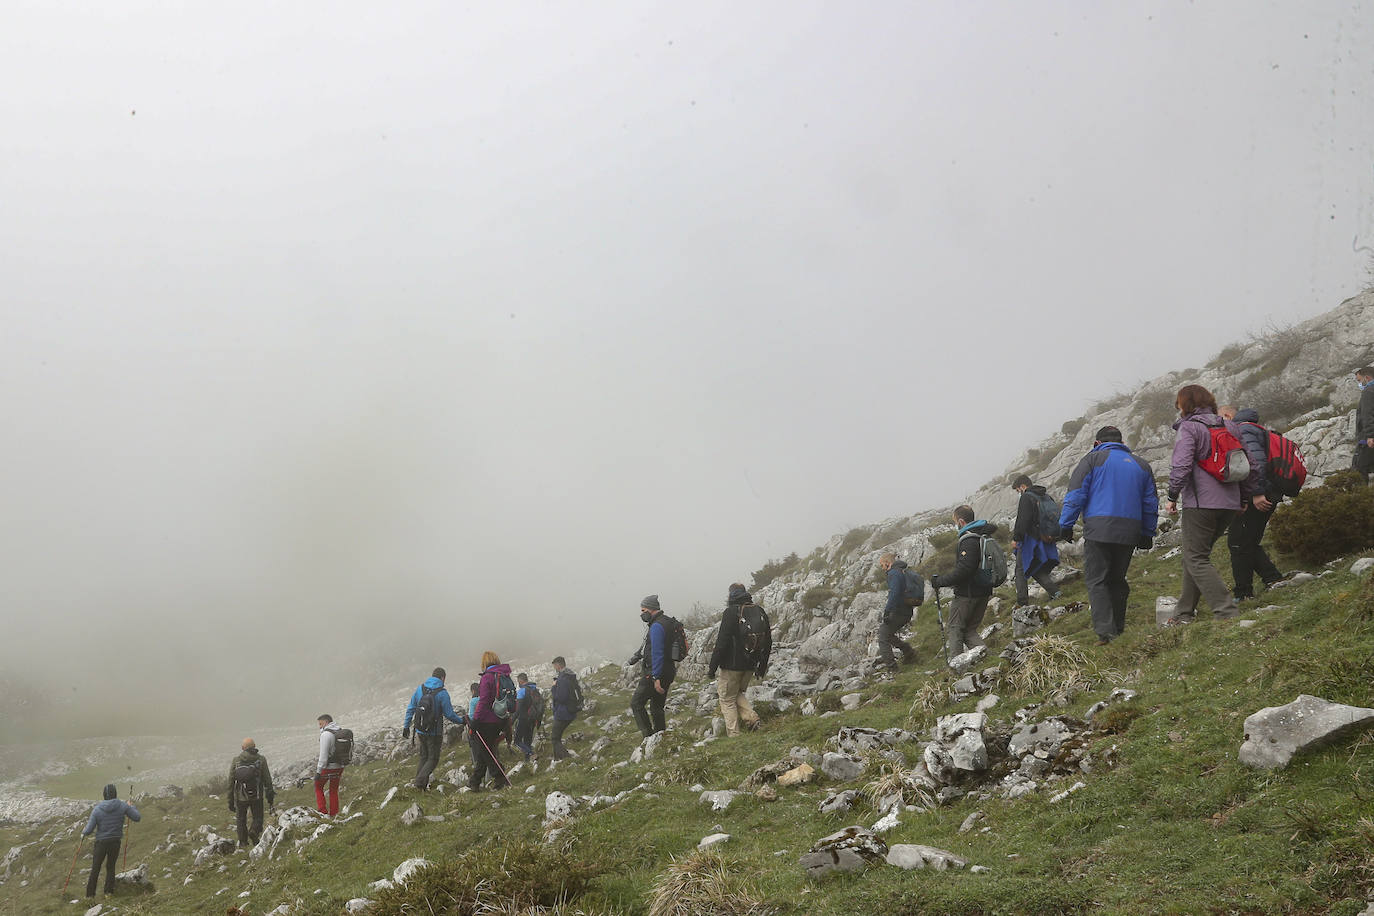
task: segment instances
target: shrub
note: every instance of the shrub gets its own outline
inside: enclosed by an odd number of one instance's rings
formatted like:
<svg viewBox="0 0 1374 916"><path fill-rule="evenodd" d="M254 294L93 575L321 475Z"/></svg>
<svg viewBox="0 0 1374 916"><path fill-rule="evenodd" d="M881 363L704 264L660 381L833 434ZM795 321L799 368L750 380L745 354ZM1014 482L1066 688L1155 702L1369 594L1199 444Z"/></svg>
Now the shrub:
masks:
<svg viewBox="0 0 1374 916"><path fill-rule="evenodd" d="M1019 695L1042 695L1048 700L1066 698L1095 687L1104 680L1118 680L1119 676L1113 671L1101 669L1082 649L1062 636L1047 635L1031 638L1029 645L1018 653L1013 660L1013 665L1005 680L1012 691Z"/></svg>
<svg viewBox="0 0 1374 916"><path fill-rule="evenodd" d="M1245 400L1258 411L1262 421L1271 426L1292 419L1328 403L1327 393L1321 390L1300 388L1282 384L1278 379L1269 379L1253 389Z"/></svg>
<svg viewBox="0 0 1374 916"><path fill-rule="evenodd" d="M840 555L845 555L866 542L871 532L869 528L858 527L852 529L845 535L840 544L839 551Z"/></svg>
<svg viewBox="0 0 1374 916"><path fill-rule="evenodd" d="M955 542L957 538L957 530L951 529L933 534L928 537L928 541L933 549L940 550L952 546Z"/></svg>
<svg viewBox="0 0 1374 916"><path fill-rule="evenodd" d="M826 601L835 598L838 594L834 589L827 586L816 586L806 591L802 597L802 606L808 610L814 610Z"/></svg>
<svg viewBox="0 0 1374 916"><path fill-rule="evenodd" d="M1207 363L1207 368L1215 368L1228 366L1244 353L1248 346L1248 342L1239 341L1230 344L1225 347Z"/></svg>
<svg viewBox="0 0 1374 916"><path fill-rule="evenodd" d="M1359 472L1348 470L1335 473L1327 478L1324 486L1303 491L1293 501L1276 512L1269 527L1275 548L1305 564L1316 565L1374 545L1374 489L1367 488Z"/></svg>
<svg viewBox="0 0 1374 916"><path fill-rule="evenodd" d="M761 916L772 911L764 906L761 896L748 879L750 867L728 859L713 850L696 850L673 860L649 892L649 916Z"/></svg>
<svg viewBox="0 0 1374 916"><path fill-rule="evenodd" d="M1062 424L1061 431L1065 436L1073 437L1086 425L1087 421L1085 417L1081 417L1076 419L1067 421Z"/></svg>
<svg viewBox="0 0 1374 916"><path fill-rule="evenodd" d="M802 560L794 551L781 560L770 560L752 574L752 589L761 589L779 577L797 568Z"/></svg>

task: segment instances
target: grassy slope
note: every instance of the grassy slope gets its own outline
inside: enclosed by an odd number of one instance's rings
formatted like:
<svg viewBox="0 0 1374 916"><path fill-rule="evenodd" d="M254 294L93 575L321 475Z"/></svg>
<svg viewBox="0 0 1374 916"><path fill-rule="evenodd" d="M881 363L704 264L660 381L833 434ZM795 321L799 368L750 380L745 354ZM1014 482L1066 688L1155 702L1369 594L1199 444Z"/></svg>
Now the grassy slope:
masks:
<svg viewBox="0 0 1374 916"><path fill-rule="evenodd" d="M1071 637L1139 694L1137 717L1096 744L1119 746L1119 765L1086 778L1087 788L1052 806L1045 793L1016 801L961 802L926 814L906 814L887 840L944 846L992 869L990 874L906 872L884 867L814 885L803 878L795 860L816 838L848 823L872 823L877 815L862 806L841 820L816 815L824 784L783 790L775 803L742 796L726 812L711 812L685 787L699 780L709 788L735 788L754 768L783 756L794 744L818 748L841 724L924 727L937 715L972 709L974 698L912 717L910 700L928 677L915 668L864 692L866 705L834 719L778 714L758 733L617 770L584 764L537 776L519 775L514 793L425 797L426 813L458 812L460 819L403 828L397 818L411 798L403 791L384 812L376 809L384 792L411 776L413 763L379 763L349 770L343 797L366 815L325 835L302 854L252 866L232 857L225 872L190 866L191 848L149 856L156 841L204 823L230 833L224 803L197 795L178 802L151 802L134 833L134 859L150 862L158 893L120 901L126 914L221 913L246 889L250 914L301 897L304 913L333 913L409 855L443 860L511 835L538 836L547 791L614 794L654 772L655 788L576 820L568 832L574 854L605 869L578 904L589 912L646 913L646 893L667 864L719 825L735 837L725 850L777 913L1028 913L1094 911L1117 913L1359 913L1374 880L1374 741L1356 741L1303 758L1281 772L1255 772L1236 761L1244 716L1263 706L1286 703L1302 692L1374 707L1374 590L1345 572L1268 595L1282 609L1264 614L1252 629L1203 621L1179 632L1154 630L1153 598L1177 591L1178 562L1157 551L1135 563L1133 608L1127 635L1104 649L1094 648L1086 612L1052 623L1050 631ZM64 837L47 856L28 851L29 888L13 879L0 888L0 915L80 912L56 894L71 860L72 840ZM916 630L924 659L936 656L934 614L923 610ZM605 713L624 708L603 676L590 681ZM985 811L990 832L959 835L957 827L972 810ZM638 739L623 728L606 760L624 760ZM1077 715L1112 687L1111 682L1070 702L1066 711ZM311 788L279 792L278 804L311 804ZM997 718L1038 697L1015 697L1003 690ZM29 841L44 832L6 829L0 843ZM447 752L440 773L466 759L466 747ZM704 720L681 718L678 733L698 729ZM1065 597L1082 599L1082 584L1072 584ZM170 866L175 881L157 878Z"/></svg>

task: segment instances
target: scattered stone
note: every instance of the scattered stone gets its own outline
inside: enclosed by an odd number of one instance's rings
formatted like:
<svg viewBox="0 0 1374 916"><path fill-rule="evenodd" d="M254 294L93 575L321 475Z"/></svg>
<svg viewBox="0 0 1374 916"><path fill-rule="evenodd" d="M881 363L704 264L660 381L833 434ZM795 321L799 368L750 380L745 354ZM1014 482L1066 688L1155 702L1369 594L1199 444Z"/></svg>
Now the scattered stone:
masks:
<svg viewBox="0 0 1374 916"><path fill-rule="evenodd" d="M666 732L658 732L642 740L639 746L635 749L630 758L630 763L635 764L651 759L661 743Z"/></svg>
<svg viewBox="0 0 1374 916"><path fill-rule="evenodd" d="M399 790L399 787L394 786L389 789L380 805L378 810L384 809L387 805L395 796Z"/></svg>
<svg viewBox="0 0 1374 916"><path fill-rule="evenodd" d="M1252 619L1242 619L1237 622L1237 628L1249 629L1257 625L1259 621Z"/></svg>
<svg viewBox="0 0 1374 916"><path fill-rule="evenodd" d="M546 795L544 824L569 819L573 814L578 805L577 799L566 793L556 791Z"/></svg>
<svg viewBox="0 0 1374 916"><path fill-rule="evenodd" d="M843 709L847 711L853 711L858 709L862 700L861 694L857 693L851 693L841 696L840 701Z"/></svg>
<svg viewBox="0 0 1374 916"><path fill-rule="evenodd" d="M1039 750L1044 750L1048 756L1053 756L1058 750L1060 746L1073 732L1062 718L1056 717L1022 726L1013 734L1008 743L1008 752L1015 757L1021 757Z"/></svg>
<svg viewBox="0 0 1374 916"><path fill-rule="evenodd" d="M1285 706L1264 708L1246 718L1244 725L1245 739L1238 756L1242 762L1256 768L1280 768L1286 766L1295 754L1335 742L1374 723L1374 709L1337 704L1309 695L1299 695L1295 701Z"/></svg>
<svg viewBox="0 0 1374 916"><path fill-rule="evenodd" d="M899 825L898 813L900 805L893 805L884 816L874 823L872 829L875 833L882 834L889 832L894 829Z"/></svg>
<svg viewBox="0 0 1374 916"><path fill-rule="evenodd" d="M860 793L852 788L830 794L820 803L819 808L820 813L827 814L843 813L849 811L857 801Z"/></svg>
<svg viewBox="0 0 1374 916"><path fill-rule="evenodd" d="M986 646L977 646L949 659L949 666L955 673L962 674L982 662L988 651Z"/></svg>
<svg viewBox="0 0 1374 916"><path fill-rule="evenodd" d="M699 803L709 803L714 811L726 810L740 793L732 790L719 790L717 791L705 791L700 794Z"/></svg>
<svg viewBox="0 0 1374 916"><path fill-rule="evenodd" d="M816 704L811 698L807 698L800 706L800 711L803 716L811 716L816 714L817 710Z"/></svg>
<svg viewBox="0 0 1374 916"><path fill-rule="evenodd" d="M779 786L791 787L811 782L815 776L815 769L808 764L803 763L779 775L776 781Z"/></svg>
<svg viewBox="0 0 1374 916"><path fill-rule="evenodd" d="M1307 572L1300 572L1293 575L1287 580L1290 585L1297 585L1315 581L1317 576Z"/></svg>
<svg viewBox="0 0 1374 916"><path fill-rule="evenodd" d="M981 821L986 819L985 813L978 811L974 811L965 818L958 829L959 834L965 834L969 832Z"/></svg>
<svg viewBox="0 0 1374 916"><path fill-rule="evenodd" d="M985 874L990 873L990 869L988 867L980 865L973 865L968 868L968 872L975 874Z"/></svg>
<svg viewBox="0 0 1374 916"><path fill-rule="evenodd" d="M1004 624L998 622L994 622L980 631L979 636L985 641L1001 632L1004 628Z"/></svg>
<svg viewBox="0 0 1374 916"><path fill-rule="evenodd" d="M1350 568L1351 573L1357 575L1361 575L1373 568L1374 568L1374 557L1364 557L1355 561Z"/></svg>
<svg viewBox="0 0 1374 916"><path fill-rule="evenodd" d="M708 849L729 842L733 837L727 833L715 833L703 838L698 844L698 849Z"/></svg>
<svg viewBox="0 0 1374 916"><path fill-rule="evenodd" d="M910 844L899 844L889 847L885 860L889 864L908 870L930 868L937 871L943 871L953 868L964 868L969 864L966 860L948 851L929 846Z"/></svg>
<svg viewBox="0 0 1374 916"><path fill-rule="evenodd" d="M822 756L821 770L826 776L840 782L848 782L859 778L867 770L867 763L864 759L852 754L833 752L827 752Z"/></svg>
<svg viewBox="0 0 1374 916"><path fill-rule="evenodd" d="M153 886L148 876L148 865L144 863L134 869L116 874L115 878L116 884L142 889L152 889Z"/></svg>
<svg viewBox="0 0 1374 916"><path fill-rule="evenodd" d="M776 801L779 797L777 791L770 785L765 785L755 792L755 796L764 801L769 802Z"/></svg>
<svg viewBox="0 0 1374 916"><path fill-rule="evenodd" d="M970 673L955 681L951 686L951 693L960 698L970 696L979 691L978 675Z"/></svg>
<svg viewBox="0 0 1374 916"><path fill-rule="evenodd" d="M357 913L364 913L373 905L373 901L367 898L353 898L346 902L344 906L345 912L350 914Z"/></svg>
<svg viewBox="0 0 1374 916"><path fill-rule="evenodd" d="M1053 795L1050 799L1050 803L1054 804L1064 800L1070 795L1086 787L1084 782L1078 781L1067 789Z"/></svg>
<svg viewBox="0 0 1374 916"><path fill-rule="evenodd" d="M400 818L402 824L406 826L412 826L424 818L424 814L418 803L412 803L412 805L404 811Z"/></svg>
<svg viewBox="0 0 1374 916"><path fill-rule="evenodd" d="M958 781L963 775L985 771L990 763L983 732L986 725L986 715L980 712L941 716L932 730L932 742L926 746L922 758L931 776L942 785Z"/></svg>
<svg viewBox="0 0 1374 916"><path fill-rule="evenodd" d="M800 863L809 878L818 879L837 873L862 871L871 865L885 860L888 849L886 843L871 831L858 825L847 827L816 842L808 853L801 856Z"/></svg>
<svg viewBox="0 0 1374 916"><path fill-rule="evenodd" d="M995 694L989 694L979 700L975 707L977 712L985 712L997 706L1000 701L1000 697Z"/></svg>
<svg viewBox="0 0 1374 916"><path fill-rule="evenodd" d="M1155 609L1157 626L1162 626L1177 613L1178 602L1177 598L1169 596L1159 596L1156 600ZM1177 548L1169 553L1181 552Z"/></svg>
<svg viewBox="0 0 1374 916"><path fill-rule="evenodd" d="M231 855L236 849L235 841L221 837L211 831L206 837L207 845L195 853L194 861L197 866L203 865L213 857Z"/></svg>

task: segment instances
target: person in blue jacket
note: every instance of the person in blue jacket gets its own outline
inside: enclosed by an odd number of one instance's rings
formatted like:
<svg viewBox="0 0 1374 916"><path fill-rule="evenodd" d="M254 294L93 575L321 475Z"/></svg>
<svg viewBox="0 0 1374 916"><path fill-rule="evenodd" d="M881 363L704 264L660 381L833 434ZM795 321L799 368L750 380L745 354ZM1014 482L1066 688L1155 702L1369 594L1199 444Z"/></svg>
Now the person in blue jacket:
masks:
<svg viewBox="0 0 1374 916"><path fill-rule="evenodd" d="M631 709L638 727L645 738L666 729L664 709L667 691L676 674L676 666L671 657L667 631L661 620L663 613L657 595L650 595L641 600L640 618L648 624L644 645L638 654L642 675L637 688L631 699Z"/></svg>
<svg viewBox="0 0 1374 916"><path fill-rule="evenodd" d="M1124 632L1129 591L1127 575L1134 549L1150 549L1157 529L1158 497L1154 476L1148 463L1125 447L1119 428L1107 425L1096 432L1093 448L1078 464L1071 477L1060 517L1061 536L1071 540L1073 527L1081 515L1084 526L1085 583L1089 594L1092 622L1100 645L1105 645Z"/></svg>
<svg viewBox="0 0 1374 916"><path fill-rule="evenodd" d="M445 719L459 725L465 724L467 718L454 711L450 696L444 686L446 671L441 667L436 667L432 675L417 687L411 698L405 714L402 734L404 738L410 738L412 723L420 746L420 755L414 784L417 789L427 790L430 778L439 761L442 749L444 724Z"/></svg>
<svg viewBox="0 0 1374 916"><path fill-rule="evenodd" d="M135 807L117 798L117 791L114 784L107 784L103 791L103 800L95 805L82 835L88 836L94 831L96 835L93 850L93 862L85 893L88 898L94 896L102 865L107 868L104 893L108 895L114 893L116 865L123 837L125 817L134 822L141 821L141 815Z"/></svg>

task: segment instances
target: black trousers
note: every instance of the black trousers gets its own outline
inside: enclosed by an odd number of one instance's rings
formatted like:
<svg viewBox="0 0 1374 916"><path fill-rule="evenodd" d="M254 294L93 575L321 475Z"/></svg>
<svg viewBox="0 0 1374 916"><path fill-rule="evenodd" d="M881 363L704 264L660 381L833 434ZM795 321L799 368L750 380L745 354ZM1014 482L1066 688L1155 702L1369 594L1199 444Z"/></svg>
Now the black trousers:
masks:
<svg viewBox="0 0 1374 916"><path fill-rule="evenodd" d="M1111 640L1125 631L1126 609L1130 591L1127 574L1136 545L1084 540L1085 583L1088 590L1093 628L1099 638Z"/></svg>
<svg viewBox="0 0 1374 916"><path fill-rule="evenodd" d="M417 734L417 740L419 748L419 759L414 784L417 788L424 789L428 787L430 778L439 762L442 750L443 736L442 732L434 735Z"/></svg>
<svg viewBox="0 0 1374 916"><path fill-rule="evenodd" d="M1029 583L1027 574L1022 564L1019 554L1014 557L1014 580L1017 597L1016 604L1020 606L1029 604ZM1052 568L1046 568L1047 564L1043 563L1031 571L1029 578L1034 579L1045 590L1048 595L1054 595L1058 589L1053 583L1051 578Z"/></svg>
<svg viewBox="0 0 1374 916"><path fill-rule="evenodd" d="M565 759L570 756L562 741L562 737L565 731L573 720L562 720L555 718L551 734L551 738L553 749L553 757L557 760Z"/></svg>
<svg viewBox="0 0 1374 916"><path fill-rule="evenodd" d="M901 651L904 659L908 662L914 661L917 654L911 645L897 635L898 631L911 622L909 617L899 625L884 617L880 622L877 632L878 653L877 660L881 663L895 665L894 648Z"/></svg>
<svg viewBox="0 0 1374 916"><path fill-rule="evenodd" d="M1234 584L1233 593L1237 600L1254 597L1253 578L1256 573L1267 586L1284 578L1281 572L1274 564L1261 544L1264 533L1273 511L1263 512L1249 505L1232 523L1228 531L1228 540Z"/></svg>
<svg viewBox="0 0 1374 916"><path fill-rule="evenodd" d="M252 800L236 800L236 820L238 843L242 847L251 843L256 844L262 833L264 818L264 802L262 798ZM250 812L252 816L250 826L248 818Z"/></svg>
<svg viewBox="0 0 1374 916"><path fill-rule="evenodd" d="M509 786L509 782L502 773L497 755L500 742L504 740L504 725L499 723L475 722L469 727L473 734L471 743L474 759L473 775L469 778L468 786L473 789L479 788L488 776L500 787Z"/></svg>
<svg viewBox="0 0 1374 916"><path fill-rule="evenodd" d="M647 676L642 678L631 700L631 709L638 727L642 734L646 737L666 729L664 708L668 689L671 682L663 684L664 692L660 693L656 690L652 676Z"/></svg>
<svg viewBox="0 0 1374 916"><path fill-rule="evenodd" d="M95 841L93 849L93 856L91 872L87 883L86 896L91 898L95 895L97 883L102 865L107 868L107 872L104 890L106 894L114 893L116 868L119 853L121 846L121 838L115 838Z"/></svg>

